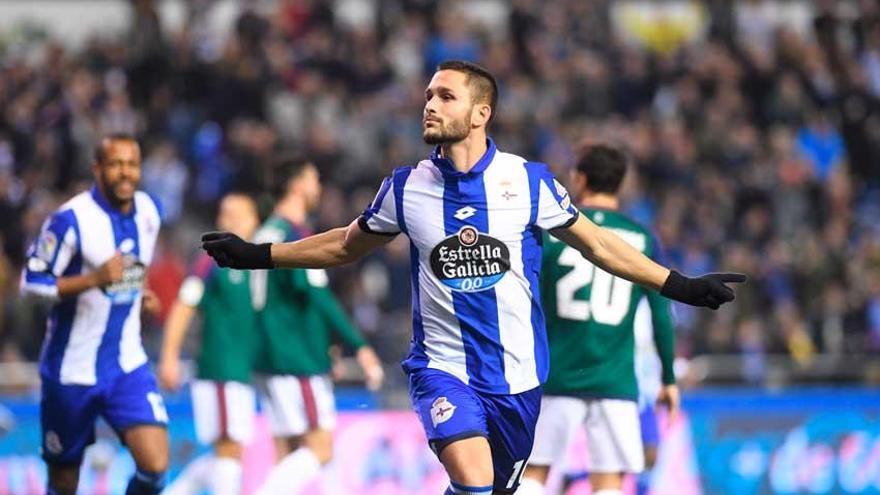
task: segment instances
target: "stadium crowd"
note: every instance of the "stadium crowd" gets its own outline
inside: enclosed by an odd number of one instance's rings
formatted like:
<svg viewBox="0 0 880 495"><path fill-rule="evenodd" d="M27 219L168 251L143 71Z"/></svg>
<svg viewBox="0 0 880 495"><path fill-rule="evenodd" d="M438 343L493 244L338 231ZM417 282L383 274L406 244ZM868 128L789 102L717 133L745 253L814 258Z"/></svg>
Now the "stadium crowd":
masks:
<svg viewBox="0 0 880 495"><path fill-rule="evenodd" d="M738 289L737 301L718 312L676 306L680 355L786 353L806 364L818 353L851 354L880 351L880 78L880 1L840 2L816 2L806 30L779 21L770 1L699 2L705 28L689 41L649 35L638 43L623 39L613 28L611 2L568 0L459 3L416 0L369 2L278 1L245 3L231 30L220 37L205 27L211 0L191 1L183 30L165 30L153 0L133 0L131 25L125 37L96 37L74 50L49 38L20 33L0 39L0 332L0 361L36 360L43 331L42 309L18 298L18 277L25 249L57 202L90 184L91 152L99 136L113 131L137 134L144 148L143 187L163 201L167 222L149 281L167 307L174 298L201 230L211 224L218 197L232 189L256 194L267 211L277 153L292 148L312 158L326 185L316 228L346 224L369 203L382 175L427 155L420 124L426 78L442 59L465 58L484 64L502 83L499 111L491 131L501 149L548 163L564 178L581 143L605 141L623 146L633 159L634 173L625 193L627 211L656 230L670 265L690 274L724 270L749 273L751 282ZM409 266L407 241L400 239L363 263L331 272L335 288L384 360L392 364L405 354L409 336ZM161 326L156 321L144 337L151 352L157 351ZM760 365L749 379L761 380Z"/></svg>

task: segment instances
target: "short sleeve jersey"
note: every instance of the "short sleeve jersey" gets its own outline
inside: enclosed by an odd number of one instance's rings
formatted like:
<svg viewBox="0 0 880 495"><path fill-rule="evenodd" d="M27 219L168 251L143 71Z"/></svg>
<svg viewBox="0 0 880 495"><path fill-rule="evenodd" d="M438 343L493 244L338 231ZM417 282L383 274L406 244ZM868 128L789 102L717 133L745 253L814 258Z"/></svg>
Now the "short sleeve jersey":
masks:
<svg viewBox="0 0 880 495"><path fill-rule="evenodd" d="M515 394L535 388L547 378L548 353L540 295L542 230L570 226L579 215L564 187L554 179L548 167L499 150L489 138L485 155L466 174L459 171L435 149L429 158L414 166L398 168L383 182L373 202L357 221L366 232L389 235L407 234L411 248L413 331L410 354L403 364L407 372L427 367L447 371L480 392L495 394Z"/></svg>
<svg viewBox="0 0 880 495"><path fill-rule="evenodd" d="M578 251L555 239L549 237L544 256L542 287L547 316L547 328L552 366L544 391L551 395L566 395L633 400L639 398L634 359L635 351L634 324L639 304L644 297L648 300L654 336L664 369L663 378L665 383L675 383L672 368L674 334L669 311L669 301L657 293L610 274L583 258ZM619 212L599 209L585 209L582 213L599 226L609 229L634 248L653 259L657 256L656 242L648 230Z"/></svg>
<svg viewBox="0 0 880 495"><path fill-rule="evenodd" d="M141 342L141 305L146 271L152 259L161 223L161 209L157 201L144 192L136 191L130 212L124 213L111 206L96 187L73 197L58 209L44 224L38 237L28 251L26 265L22 274L21 289L23 293L55 299L48 318L47 333L40 359L41 378L65 384L92 385L142 366L148 361ZM58 298L57 278L82 275L96 271L117 252L121 253L124 265L123 279L106 287L94 287L72 297Z"/></svg>
<svg viewBox="0 0 880 495"><path fill-rule="evenodd" d="M287 374L306 376L327 373L332 365L328 351L334 336L351 348L358 348L365 345L365 341L350 321L328 286L328 278L324 270L308 269L277 269L251 271L252 300L254 305L261 341L256 370L270 374ZM271 216L256 234L256 242L291 242L308 235L306 229L278 216Z"/></svg>
<svg viewBox="0 0 880 495"><path fill-rule="evenodd" d="M190 306L197 307L202 315L202 332L197 361L198 366L197 377L208 380L249 382L258 340L254 311L251 304L249 285L250 272L218 267L207 254L202 254L195 262L190 274L184 281L179 292L178 300Z"/></svg>

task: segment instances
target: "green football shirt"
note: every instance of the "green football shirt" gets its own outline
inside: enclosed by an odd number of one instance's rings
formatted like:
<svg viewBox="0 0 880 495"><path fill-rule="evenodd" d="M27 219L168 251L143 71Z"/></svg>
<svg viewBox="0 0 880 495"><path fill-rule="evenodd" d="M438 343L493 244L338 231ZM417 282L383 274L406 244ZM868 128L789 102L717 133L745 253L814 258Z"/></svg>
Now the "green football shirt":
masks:
<svg viewBox="0 0 880 495"><path fill-rule="evenodd" d="M249 281L249 272L218 267L209 256L203 254L195 263L191 274L185 280L180 289L179 299L184 303L197 308L203 316L201 342L197 360L197 378L209 380L249 382L258 342L255 317L250 298Z"/></svg>
<svg viewBox="0 0 880 495"><path fill-rule="evenodd" d="M674 357L674 332L671 321L669 301L657 293L610 274L584 259L578 251L545 233L542 267L541 291L546 320L550 357L550 373L544 388L545 394L638 400L638 388L634 365L635 342L633 326L636 309L643 296L647 296L651 309L655 342L662 365L663 384L673 384L675 380L672 366ZM581 209L582 213L598 225L611 230L629 244L651 258L657 255L656 243L648 230L619 212L599 209Z"/></svg>
<svg viewBox="0 0 880 495"><path fill-rule="evenodd" d="M261 343L256 370L270 374L289 374L303 376L328 373L331 367L329 349L334 334L344 343L354 349L359 348L367 343L350 321L328 286L326 273L322 270L290 269L252 271L251 279L253 304L256 310ZM288 242L297 240L307 235L305 230L278 216L271 216L256 234L256 242Z"/></svg>

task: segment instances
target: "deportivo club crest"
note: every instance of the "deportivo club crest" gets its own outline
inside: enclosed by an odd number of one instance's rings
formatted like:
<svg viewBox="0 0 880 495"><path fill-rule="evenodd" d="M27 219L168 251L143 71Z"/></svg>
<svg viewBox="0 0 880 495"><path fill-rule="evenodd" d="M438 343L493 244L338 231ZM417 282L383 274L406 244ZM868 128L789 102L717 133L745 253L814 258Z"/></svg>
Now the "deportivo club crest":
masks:
<svg viewBox="0 0 880 495"><path fill-rule="evenodd" d="M434 428L439 424L448 421L454 413L456 406L449 402L446 397L439 397L432 403L431 412L431 417Z"/></svg>
<svg viewBox="0 0 880 495"><path fill-rule="evenodd" d="M502 242L478 231L475 227L466 225L455 234L448 237L435 246L430 255L430 264L433 272L443 284L455 291L472 292L486 290L497 284L510 268L510 256L508 247Z"/></svg>

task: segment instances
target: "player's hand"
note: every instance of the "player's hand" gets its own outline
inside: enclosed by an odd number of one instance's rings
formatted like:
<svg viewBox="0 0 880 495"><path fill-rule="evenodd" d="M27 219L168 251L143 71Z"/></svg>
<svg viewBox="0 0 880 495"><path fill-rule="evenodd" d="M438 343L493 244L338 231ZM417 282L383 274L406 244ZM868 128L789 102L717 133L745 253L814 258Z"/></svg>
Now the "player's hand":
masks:
<svg viewBox="0 0 880 495"><path fill-rule="evenodd" d="M156 293L149 289L144 288L142 299L142 313L153 318L158 315L161 310L161 302Z"/></svg>
<svg viewBox="0 0 880 495"><path fill-rule="evenodd" d="M124 269L124 260L120 252L117 251L112 257L98 268L95 272L96 282L99 287L103 287L120 281L123 279Z"/></svg>
<svg viewBox="0 0 880 495"><path fill-rule="evenodd" d="M380 360L371 347L365 346L357 350L356 359L363 370L365 375L365 380L367 388L372 391L378 390L381 386L384 379L384 371Z"/></svg>
<svg viewBox="0 0 880 495"><path fill-rule="evenodd" d="M219 266L240 269L269 269L274 267L271 257L271 243L255 244L244 241L238 236L230 232L209 232L202 235L202 248L216 261Z"/></svg>
<svg viewBox="0 0 880 495"><path fill-rule="evenodd" d="M738 273L712 273L693 278L688 277L672 270L661 290L662 295L669 298L695 306L700 306L718 309L722 304L735 300L735 291L725 284L730 283L744 283L747 279L746 275Z"/></svg>
<svg viewBox="0 0 880 495"><path fill-rule="evenodd" d="M163 356L160 360L158 371L159 384L164 390L175 391L180 387L181 378L180 361L177 359Z"/></svg>
<svg viewBox="0 0 880 495"><path fill-rule="evenodd" d="M667 408L668 416L668 424L674 423L677 418L680 411L680 401L681 403L680 392L678 386L674 384L670 385L666 385L662 387L656 401L657 406L664 406Z"/></svg>

